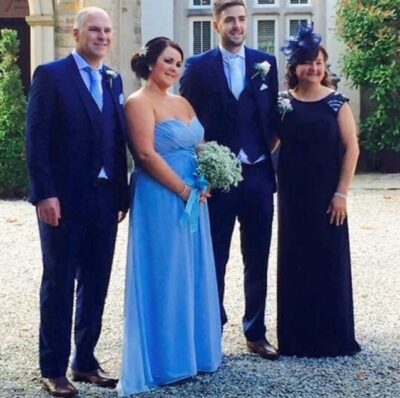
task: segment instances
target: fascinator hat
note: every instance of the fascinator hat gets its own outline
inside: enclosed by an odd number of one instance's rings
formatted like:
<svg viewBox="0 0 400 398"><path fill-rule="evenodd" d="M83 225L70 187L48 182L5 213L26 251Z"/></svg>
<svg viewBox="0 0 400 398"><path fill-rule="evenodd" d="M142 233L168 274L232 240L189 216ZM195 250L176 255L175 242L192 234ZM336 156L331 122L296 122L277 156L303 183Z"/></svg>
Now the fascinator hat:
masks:
<svg viewBox="0 0 400 398"><path fill-rule="evenodd" d="M307 25L299 24L298 29L296 35L288 39L285 43L281 48L281 50L285 56L287 61L288 65L296 65L301 64L308 60L311 60L316 58L320 49L320 44L322 39L321 36L313 31L313 22L311 25Z"/></svg>

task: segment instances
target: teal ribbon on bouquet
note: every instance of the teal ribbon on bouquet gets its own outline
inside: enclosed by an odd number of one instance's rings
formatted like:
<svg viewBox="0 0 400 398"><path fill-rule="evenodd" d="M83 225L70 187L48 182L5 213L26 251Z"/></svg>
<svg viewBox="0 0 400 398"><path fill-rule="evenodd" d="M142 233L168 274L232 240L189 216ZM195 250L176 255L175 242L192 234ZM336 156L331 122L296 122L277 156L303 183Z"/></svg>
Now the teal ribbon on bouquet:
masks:
<svg viewBox="0 0 400 398"><path fill-rule="evenodd" d="M184 181L191 189L191 193L189 197L185 207L184 212L180 220L180 223L190 223L190 229L192 233L196 232L198 229L198 224L200 208L200 193L206 191L208 186L204 176L199 176L195 174L193 179L189 177L184 179Z"/></svg>

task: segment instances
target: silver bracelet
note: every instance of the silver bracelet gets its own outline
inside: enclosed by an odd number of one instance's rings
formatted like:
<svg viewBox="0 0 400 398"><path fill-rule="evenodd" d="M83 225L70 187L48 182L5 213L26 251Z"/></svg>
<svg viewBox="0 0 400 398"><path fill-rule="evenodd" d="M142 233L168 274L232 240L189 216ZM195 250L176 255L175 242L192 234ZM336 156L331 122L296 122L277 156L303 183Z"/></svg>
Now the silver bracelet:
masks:
<svg viewBox="0 0 400 398"><path fill-rule="evenodd" d="M179 198L180 197L183 197L186 193L189 188L187 184L185 184L185 186L182 192L180 193L178 193Z"/></svg>
<svg viewBox="0 0 400 398"><path fill-rule="evenodd" d="M347 199L347 195L339 192L335 192L334 195L335 196L339 197L343 199Z"/></svg>

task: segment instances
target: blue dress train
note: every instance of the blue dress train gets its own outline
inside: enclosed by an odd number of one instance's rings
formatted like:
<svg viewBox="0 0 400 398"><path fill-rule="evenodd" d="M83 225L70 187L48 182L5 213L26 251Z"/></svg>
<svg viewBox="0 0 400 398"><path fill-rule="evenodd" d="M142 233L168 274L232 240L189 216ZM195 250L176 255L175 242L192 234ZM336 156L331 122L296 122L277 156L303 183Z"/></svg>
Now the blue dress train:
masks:
<svg viewBox="0 0 400 398"><path fill-rule="evenodd" d="M153 387L172 383L195 375L199 372L211 372L217 369L221 361L221 329L214 261L211 240L207 205L201 203L197 229L193 233L190 223L181 221L185 206L185 201L156 181L141 168L135 171L134 195L130 219L126 279L124 332L122 370L117 389L119 395L124 396L149 390ZM195 145L203 139L204 130L196 117L188 124L176 119L168 119L155 124L155 149L182 179L192 178L196 167Z"/></svg>

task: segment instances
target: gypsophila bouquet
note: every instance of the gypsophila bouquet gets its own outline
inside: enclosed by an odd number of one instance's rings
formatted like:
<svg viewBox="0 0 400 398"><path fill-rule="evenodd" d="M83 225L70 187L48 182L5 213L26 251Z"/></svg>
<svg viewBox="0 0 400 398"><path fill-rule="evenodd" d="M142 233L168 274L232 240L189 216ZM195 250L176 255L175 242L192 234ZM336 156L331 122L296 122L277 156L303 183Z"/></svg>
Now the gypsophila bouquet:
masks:
<svg viewBox="0 0 400 398"><path fill-rule="evenodd" d="M243 180L241 163L227 146L219 145L215 140L197 145L197 156L198 164L196 172L199 176L203 176L211 189L216 188L222 189L224 191L228 191L232 186L236 187L239 182Z"/></svg>
<svg viewBox="0 0 400 398"><path fill-rule="evenodd" d="M278 93L278 99L277 101L278 111L281 116L281 121L283 121L284 117L288 112L292 112L293 110L289 95L287 91L283 91Z"/></svg>

